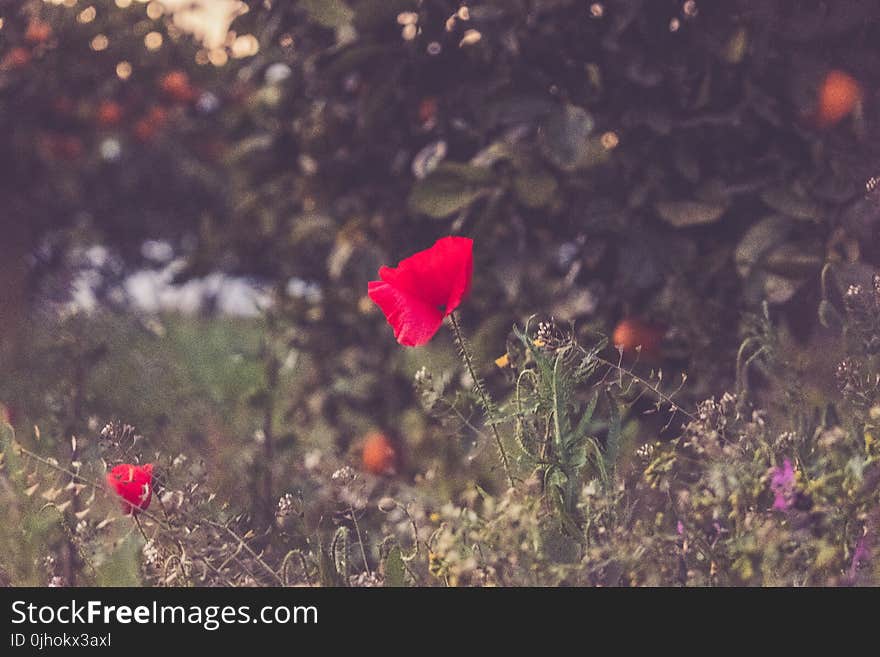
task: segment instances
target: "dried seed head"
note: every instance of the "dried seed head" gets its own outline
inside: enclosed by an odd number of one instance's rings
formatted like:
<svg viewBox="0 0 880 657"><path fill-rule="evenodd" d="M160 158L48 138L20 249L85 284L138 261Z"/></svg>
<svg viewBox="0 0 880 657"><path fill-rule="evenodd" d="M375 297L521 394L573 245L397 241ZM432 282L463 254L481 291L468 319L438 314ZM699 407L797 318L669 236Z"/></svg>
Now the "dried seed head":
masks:
<svg viewBox="0 0 880 657"><path fill-rule="evenodd" d="M858 363L850 357L840 362L836 370L836 376L839 387L844 391L851 388L857 384L861 372Z"/></svg>
<svg viewBox="0 0 880 657"><path fill-rule="evenodd" d="M644 459L650 459L653 455L656 448L654 443L646 443L638 447L636 451L637 455Z"/></svg>
<svg viewBox="0 0 880 657"><path fill-rule="evenodd" d="M868 310L864 293L864 288L860 285L854 284L849 286L844 296L844 305L847 313L852 321L862 321L866 319L866 314Z"/></svg>
<svg viewBox="0 0 880 657"><path fill-rule="evenodd" d="M278 500L276 511L276 517L279 521L283 520L292 515L298 515L298 507L296 498L292 493L287 493Z"/></svg>
<svg viewBox="0 0 880 657"><path fill-rule="evenodd" d="M552 317L548 320L539 322L537 328L533 342L535 347L552 351L560 348L571 342L571 337L570 333L561 329Z"/></svg>
<svg viewBox="0 0 880 657"><path fill-rule="evenodd" d="M353 468L349 466L344 466L334 472L331 476L331 480L335 483L344 486L351 484L357 478L357 474Z"/></svg>

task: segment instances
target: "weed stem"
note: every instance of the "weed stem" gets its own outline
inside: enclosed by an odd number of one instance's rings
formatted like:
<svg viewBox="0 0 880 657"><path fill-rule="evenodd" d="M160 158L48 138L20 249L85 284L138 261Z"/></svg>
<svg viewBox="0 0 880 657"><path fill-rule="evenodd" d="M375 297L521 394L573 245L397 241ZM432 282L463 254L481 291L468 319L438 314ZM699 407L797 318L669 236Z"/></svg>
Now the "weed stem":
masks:
<svg viewBox="0 0 880 657"><path fill-rule="evenodd" d="M490 399L475 369L472 356L467 346L455 313L453 312L449 316L459 349L467 369L473 381L474 389L480 398L481 404L488 419L500 456L504 470L510 486L514 488L515 482L510 467L508 457L499 433Z"/></svg>

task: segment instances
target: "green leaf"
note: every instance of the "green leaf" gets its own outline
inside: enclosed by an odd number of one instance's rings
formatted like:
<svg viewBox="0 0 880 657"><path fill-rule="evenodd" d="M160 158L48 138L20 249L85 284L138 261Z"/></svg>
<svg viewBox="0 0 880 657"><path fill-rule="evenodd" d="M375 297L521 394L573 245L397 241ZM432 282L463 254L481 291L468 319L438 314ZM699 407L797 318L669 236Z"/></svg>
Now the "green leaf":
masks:
<svg viewBox="0 0 880 657"><path fill-rule="evenodd" d="M336 225L333 220L328 216L316 213L309 213L294 217L291 223L289 239L292 244L299 246L304 242L320 242L331 243L335 236Z"/></svg>
<svg viewBox="0 0 880 657"><path fill-rule="evenodd" d="M574 431L571 434L570 443L575 443L581 440L585 437L589 424L592 419L598 400L599 394L597 390L593 395L588 403L578 424Z"/></svg>
<svg viewBox="0 0 880 657"><path fill-rule="evenodd" d="M476 153L470 160L470 165L483 168L489 168L502 161L512 161L516 162L524 159L525 155L525 150L521 144L508 142L502 139L493 142Z"/></svg>
<svg viewBox="0 0 880 657"><path fill-rule="evenodd" d="M490 125L507 125L532 124L550 113L556 108L555 104L545 98L539 97L516 96L501 99L488 103L486 108Z"/></svg>
<svg viewBox="0 0 880 657"><path fill-rule="evenodd" d="M341 587L349 585L339 567L347 568L348 529L344 527L339 527L336 532L330 544L329 549L325 548L320 542L318 546L319 558L319 576L322 586L329 587Z"/></svg>
<svg viewBox="0 0 880 657"><path fill-rule="evenodd" d="M513 187L518 200L527 207L536 209L548 206L553 200L556 194L558 186L555 177L545 170L539 169L519 173L514 179Z"/></svg>
<svg viewBox="0 0 880 657"><path fill-rule="evenodd" d="M823 220L824 212L820 205L807 197L805 193L795 187L778 186L765 189L761 194L762 201L771 208L776 211L796 219L818 221Z"/></svg>
<svg viewBox="0 0 880 657"><path fill-rule="evenodd" d="M833 330L838 333L842 331L844 324L843 319L837 310L827 299L823 299L820 303L818 311L820 323L825 328Z"/></svg>
<svg viewBox="0 0 880 657"><path fill-rule="evenodd" d="M494 180L494 176L491 169L484 167L458 162L445 162L436 170L440 174L455 177L470 184L483 186L491 184Z"/></svg>
<svg viewBox="0 0 880 657"><path fill-rule="evenodd" d="M227 152L225 156L225 162L229 165L233 165L239 163L244 159L258 153L267 152L272 146L274 142L273 136L269 134L259 134L255 136L245 138L236 143L234 147Z"/></svg>
<svg viewBox="0 0 880 657"><path fill-rule="evenodd" d="M319 547L319 578L323 587L339 587L344 586L342 579L337 570L334 562L325 548Z"/></svg>
<svg viewBox="0 0 880 657"><path fill-rule="evenodd" d="M545 155L554 165L566 170L574 170L584 164L590 151L590 136L595 124L593 117L584 109L575 105L565 104L549 114L540 129L540 144Z"/></svg>
<svg viewBox="0 0 880 657"><path fill-rule="evenodd" d="M331 550L335 568L342 580L347 583L349 573L350 573L349 557L350 549L350 532L347 527L342 526L337 529L331 545Z"/></svg>
<svg viewBox="0 0 880 657"><path fill-rule="evenodd" d="M553 490L561 493L564 489L567 482L568 478L564 472L558 468L550 469L545 477L545 485L548 490ZM560 496L560 503L562 501Z"/></svg>
<svg viewBox="0 0 880 657"><path fill-rule="evenodd" d="M342 0L300 0L299 6L306 11L311 21L323 27L334 29L351 23L354 17L354 11Z"/></svg>
<svg viewBox="0 0 880 657"><path fill-rule="evenodd" d="M567 456L567 465L574 471L576 471L583 467L587 462L587 446L581 445L570 450Z"/></svg>
<svg viewBox="0 0 880 657"><path fill-rule="evenodd" d="M13 445L14 437L14 428L4 420L0 420L0 448L5 452L9 446Z"/></svg>
<svg viewBox="0 0 880 657"><path fill-rule="evenodd" d="M412 211L434 218L444 218L467 207L486 192L493 175L489 170L458 163L444 162L423 179L414 184L409 197L409 207Z"/></svg>
<svg viewBox="0 0 880 657"><path fill-rule="evenodd" d="M765 298L768 303L773 304L781 304L789 301L803 284L804 280L794 280L771 273L767 273L764 278L763 285Z"/></svg>
<svg viewBox="0 0 880 657"><path fill-rule="evenodd" d="M819 252L810 245L795 243L787 243L781 245L769 253L766 257L763 267L766 271L786 277L798 279L814 275L822 267L823 259Z"/></svg>
<svg viewBox="0 0 880 657"><path fill-rule="evenodd" d="M360 31L370 31L382 29L395 22L396 16L405 11L418 11L418 0L360 0L356 5L356 15L354 21L355 27Z"/></svg>
<svg viewBox="0 0 880 657"><path fill-rule="evenodd" d="M727 208L723 205L696 201L660 201L655 204L655 208L660 217L676 228L683 228L714 223L723 215Z"/></svg>
<svg viewBox="0 0 880 657"><path fill-rule="evenodd" d="M755 266L768 251L783 241L789 233L792 225L791 219L778 215L771 215L760 220L748 229L741 239L735 250L734 259L738 273L742 277L748 276Z"/></svg>
<svg viewBox="0 0 880 657"><path fill-rule="evenodd" d="M747 52L749 40L746 28L740 27L734 31L722 50L721 54L723 59L730 64L737 64L741 62Z"/></svg>
<svg viewBox="0 0 880 657"><path fill-rule="evenodd" d="M431 180L426 183L420 183L414 186L409 200L410 208L415 211L433 218L444 218L467 207L481 195L481 191L465 188L451 184L447 181L435 184Z"/></svg>
<svg viewBox="0 0 880 657"><path fill-rule="evenodd" d="M342 50L323 67L321 74L323 78L335 78L355 71L359 68L384 66L387 62L381 61L395 53L394 49L384 45L374 44L360 45L358 41L356 45L352 45Z"/></svg>
<svg viewBox="0 0 880 657"><path fill-rule="evenodd" d="M384 587L406 587L405 574L405 567L400 548L396 545L391 548L383 563L384 581Z"/></svg>
<svg viewBox="0 0 880 657"><path fill-rule="evenodd" d="M566 383L562 370L564 366L564 352L559 352L554 361L551 382L552 407L554 427L554 444L564 455L566 439L570 431L570 419L566 410L565 399L567 394Z"/></svg>
<svg viewBox="0 0 880 657"><path fill-rule="evenodd" d="M605 459L606 469L611 472L614 472L619 453L621 440L621 415L619 407L616 401L611 394L607 394L607 398L609 409L609 422L608 433L605 448Z"/></svg>

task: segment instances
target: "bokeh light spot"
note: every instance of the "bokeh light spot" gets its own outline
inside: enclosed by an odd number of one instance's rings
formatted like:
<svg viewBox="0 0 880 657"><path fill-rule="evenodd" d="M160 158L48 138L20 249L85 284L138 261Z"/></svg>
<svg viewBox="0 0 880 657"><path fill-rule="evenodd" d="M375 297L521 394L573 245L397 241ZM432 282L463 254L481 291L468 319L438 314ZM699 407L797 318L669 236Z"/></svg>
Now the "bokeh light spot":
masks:
<svg viewBox="0 0 880 657"><path fill-rule="evenodd" d="M259 41L253 34L247 34L236 37L231 46L231 50L233 58L241 58L254 56L259 52Z"/></svg>
<svg viewBox="0 0 880 657"><path fill-rule="evenodd" d="M155 20L159 19L164 13L164 9L162 5L158 2L153 1L148 4L146 11L147 15L150 19Z"/></svg>
<svg viewBox="0 0 880 657"><path fill-rule="evenodd" d="M96 18L97 12L94 6L89 6L80 12L77 17L77 21L80 23L85 24L92 22Z"/></svg>
<svg viewBox="0 0 880 657"><path fill-rule="evenodd" d="M161 48L163 42L163 38L161 33L154 31L147 33L144 39L144 43L147 49L151 51L157 50Z"/></svg>
<svg viewBox="0 0 880 657"><path fill-rule="evenodd" d="M98 34L91 40L90 45L91 49L97 52L101 51L106 50L109 45L109 40L106 35Z"/></svg>
<svg viewBox="0 0 880 657"><path fill-rule="evenodd" d="M126 61L119 61L116 66L116 73L117 77L123 80L127 79L131 76L132 72L132 67L130 63Z"/></svg>

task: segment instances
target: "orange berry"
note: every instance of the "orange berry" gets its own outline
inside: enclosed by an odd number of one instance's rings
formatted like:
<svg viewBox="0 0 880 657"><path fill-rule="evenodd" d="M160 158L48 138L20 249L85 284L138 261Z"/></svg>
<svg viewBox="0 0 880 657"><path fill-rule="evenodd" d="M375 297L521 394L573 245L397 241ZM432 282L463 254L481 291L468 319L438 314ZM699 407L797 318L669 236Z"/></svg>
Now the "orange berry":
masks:
<svg viewBox="0 0 880 657"><path fill-rule="evenodd" d="M383 434L379 432L371 432L364 438L362 457L363 468L367 471L379 475L387 475L396 473L397 453L390 440Z"/></svg>
<svg viewBox="0 0 880 657"><path fill-rule="evenodd" d="M5 55L0 63L0 69L9 70L22 67L28 64L31 59L31 55L29 51L22 47L14 47Z"/></svg>
<svg viewBox="0 0 880 657"><path fill-rule="evenodd" d="M52 35L52 28L48 23L38 20L32 20L28 25L25 34L25 41L31 44L39 44L44 43L50 39Z"/></svg>
<svg viewBox="0 0 880 657"><path fill-rule="evenodd" d="M635 318L628 318L620 321L613 332L612 341L614 346L623 350L625 355L635 355L641 346L640 355L649 360L655 360L660 357L661 347L664 331L661 327L647 323Z"/></svg>
<svg viewBox="0 0 880 657"><path fill-rule="evenodd" d="M153 123L146 119L143 118L136 121L132 129L132 132L136 139L142 142L149 142L156 136L157 128Z"/></svg>
<svg viewBox="0 0 880 657"><path fill-rule="evenodd" d="M151 107L146 116L146 119L157 126L161 126L165 124L168 119L168 112L163 106L156 105Z"/></svg>
<svg viewBox="0 0 880 657"><path fill-rule="evenodd" d="M190 83L188 75L184 71L176 70L168 73L161 78L159 85L161 90L166 96L175 101L185 103L194 101L196 94Z"/></svg>
<svg viewBox="0 0 880 657"><path fill-rule="evenodd" d="M436 118L438 107L438 100L434 97L427 97L422 99L418 108L418 115L419 123L424 126L433 125Z"/></svg>
<svg viewBox="0 0 880 657"><path fill-rule="evenodd" d="M98 105L95 116L98 123L103 126L112 126L118 124L122 117L122 109L118 102L110 100L104 100Z"/></svg>
<svg viewBox="0 0 880 657"><path fill-rule="evenodd" d="M162 106L153 106L143 117L136 121L132 129L135 138L142 142L151 142L168 120L168 113Z"/></svg>
<svg viewBox="0 0 880 657"><path fill-rule="evenodd" d="M820 127L828 127L836 124L850 114L863 97L862 88L859 82L847 73L836 69L828 72L821 84L819 89L816 113L816 121Z"/></svg>

